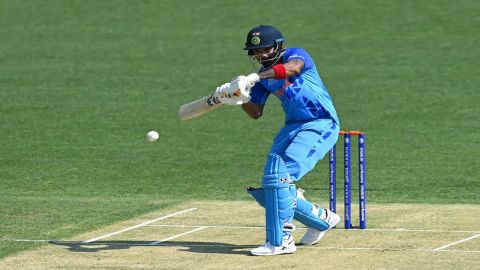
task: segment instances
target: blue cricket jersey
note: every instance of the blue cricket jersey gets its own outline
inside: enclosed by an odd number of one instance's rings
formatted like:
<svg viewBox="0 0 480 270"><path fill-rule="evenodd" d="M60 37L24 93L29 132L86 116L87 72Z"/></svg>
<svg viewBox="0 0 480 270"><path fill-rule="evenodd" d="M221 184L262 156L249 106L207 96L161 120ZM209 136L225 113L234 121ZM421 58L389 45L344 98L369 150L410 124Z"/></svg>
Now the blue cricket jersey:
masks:
<svg viewBox="0 0 480 270"><path fill-rule="evenodd" d="M340 124L336 111L331 98L319 75L314 62L307 52L301 48L287 48L282 56L283 63L296 59L304 60L304 66L300 73L283 80L269 79L263 79L252 88L251 95L251 102L258 104L265 104L268 96L272 93L280 99L285 113L285 121L287 124L291 123L309 121L319 119L331 119L338 124Z"/></svg>

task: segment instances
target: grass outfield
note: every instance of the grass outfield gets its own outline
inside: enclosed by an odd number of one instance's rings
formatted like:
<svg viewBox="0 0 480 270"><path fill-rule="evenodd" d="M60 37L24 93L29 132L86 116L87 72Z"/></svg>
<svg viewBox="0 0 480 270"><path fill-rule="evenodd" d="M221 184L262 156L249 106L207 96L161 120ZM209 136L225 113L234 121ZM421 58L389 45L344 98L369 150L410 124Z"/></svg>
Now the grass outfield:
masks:
<svg viewBox="0 0 480 270"><path fill-rule="evenodd" d="M239 74L245 74L253 71L242 49L245 35L252 26L262 23L276 25L284 33L289 47L302 46L312 55L334 100L342 122L342 129L361 129L367 131L368 201L372 203L478 204L480 189L478 125L480 118L478 86L480 82L479 20L480 4L469 0L452 1L337 1L333 2L303 1L292 5L291 1L275 1L280 8L271 8L271 1L26 1L0 0L0 199L0 239L55 239L66 238L183 201L196 200L250 200L242 187L259 184L265 157L274 134L282 126L283 116L277 100L270 98L263 119L252 121L237 108L222 108L199 119L183 123L176 120L179 105L207 94L220 84ZM326 164L322 162L317 169L303 179L300 185L312 197L326 196L327 184ZM0 242L0 258L38 244ZM154 144L146 143L144 134L153 129L160 132L160 140Z"/></svg>

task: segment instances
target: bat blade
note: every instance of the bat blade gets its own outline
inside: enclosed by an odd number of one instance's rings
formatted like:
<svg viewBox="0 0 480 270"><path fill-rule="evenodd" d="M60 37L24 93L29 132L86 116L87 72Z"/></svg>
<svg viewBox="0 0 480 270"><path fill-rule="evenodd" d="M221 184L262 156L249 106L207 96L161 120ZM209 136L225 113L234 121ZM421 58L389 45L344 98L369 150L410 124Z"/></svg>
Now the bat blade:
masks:
<svg viewBox="0 0 480 270"><path fill-rule="evenodd" d="M199 99L186 104L182 105L179 110L179 118L183 121L191 119L198 117L219 107L221 104L218 99L212 94L211 95L203 97Z"/></svg>

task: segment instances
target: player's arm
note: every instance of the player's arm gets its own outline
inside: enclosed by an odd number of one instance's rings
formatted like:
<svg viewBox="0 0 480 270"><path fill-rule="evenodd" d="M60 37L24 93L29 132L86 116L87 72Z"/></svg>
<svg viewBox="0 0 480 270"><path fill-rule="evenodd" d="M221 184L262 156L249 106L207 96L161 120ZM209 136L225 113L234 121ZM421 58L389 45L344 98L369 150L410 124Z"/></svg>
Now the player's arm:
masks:
<svg viewBox="0 0 480 270"><path fill-rule="evenodd" d="M278 64L271 68L264 71L258 73L260 79L284 79L289 77L300 73L304 66L304 61L298 59L294 59L284 64ZM263 113L264 105L251 102L246 103L242 104L242 108L251 118L256 119L260 118Z"/></svg>
<svg viewBox="0 0 480 270"><path fill-rule="evenodd" d="M293 59L284 64L278 64L273 66L273 67L266 70L258 73L260 77L260 79L284 79L294 75L296 75L300 73L304 66L304 61L299 59Z"/></svg>
<svg viewBox="0 0 480 270"><path fill-rule="evenodd" d="M264 104L265 104L270 94L270 93L261 83L257 83L252 87L251 92L251 99L246 103L242 104L242 108L246 113L248 116L254 119L257 119L261 117L263 113L264 108Z"/></svg>
<svg viewBox="0 0 480 270"><path fill-rule="evenodd" d="M257 119L261 117L263 113L264 105L262 104L258 104L250 102L242 104L242 109L246 112L248 116L254 119Z"/></svg>

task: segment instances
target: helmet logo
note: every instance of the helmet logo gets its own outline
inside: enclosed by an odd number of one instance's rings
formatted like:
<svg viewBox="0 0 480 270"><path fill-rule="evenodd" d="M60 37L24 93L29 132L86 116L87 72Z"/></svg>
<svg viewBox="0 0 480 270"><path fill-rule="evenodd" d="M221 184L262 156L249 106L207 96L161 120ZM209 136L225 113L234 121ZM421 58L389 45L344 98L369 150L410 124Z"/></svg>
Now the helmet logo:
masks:
<svg viewBox="0 0 480 270"><path fill-rule="evenodd" d="M251 43L254 45L259 45L261 41L260 39L261 38L257 36L253 36L251 39Z"/></svg>

